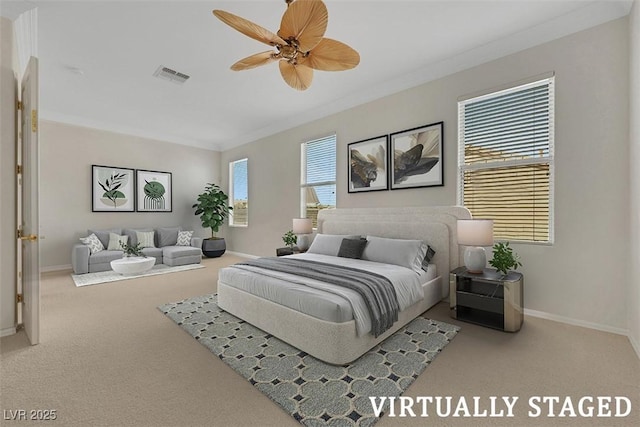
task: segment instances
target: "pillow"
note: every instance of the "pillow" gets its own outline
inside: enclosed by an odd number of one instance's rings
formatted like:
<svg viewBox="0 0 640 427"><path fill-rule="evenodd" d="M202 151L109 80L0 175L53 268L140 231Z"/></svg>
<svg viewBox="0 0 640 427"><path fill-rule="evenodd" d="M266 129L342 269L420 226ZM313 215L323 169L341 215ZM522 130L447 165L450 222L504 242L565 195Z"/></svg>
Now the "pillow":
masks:
<svg viewBox="0 0 640 427"><path fill-rule="evenodd" d="M367 243L366 238L352 239L348 239L343 239L338 252L338 257L350 258L357 259L361 259L364 250Z"/></svg>
<svg viewBox="0 0 640 427"><path fill-rule="evenodd" d="M104 248L108 247L110 238L110 233L115 233L119 235L123 234L122 229L118 228L111 228L113 229L97 230L93 230L91 229L87 230L87 235L95 234L102 244Z"/></svg>
<svg viewBox="0 0 640 427"><path fill-rule="evenodd" d="M173 246L177 244L178 233L180 232L181 228L179 227L170 227L168 228L161 228L157 229L158 239L158 247Z"/></svg>
<svg viewBox="0 0 640 427"><path fill-rule="evenodd" d="M138 242L137 233L140 232L153 232L153 229L149 228L141 228L139 229L124 229L122 234L129 236L129 244L132 245L136 245Z"/></svg>
<svg viewBox="0 0 640 427"><path fill-rule="evenodd" d="M128 240L128 236L124 235L119 235L115 233L110 233L110 237L108 245L107 250L123 250L121 245L120 244L121 242L123 244L127 244Z"/></svg>
<svg viewBox="0 0 640 427"><path fill-rule="evenodd" d="M191 245L191 241L194 231L179 231L177 236L177 240L176 245L179 246L189 246Z"/></svg>
<svg viewBox="0 0 640 427"><path fill-rule="evenodd" d="M156 247L154 243L154 234L156 234L152 231L136 231L137 243L141 245L139 246L142 248L154 248Z"/></svg>
<svg viewBox="0 0 640 427"><path fill-rule="evenodd" d="M428 269L428 265L435 255L435 251L432 247L427 244L423 244L427 246L426 247L425 256L422 262L422 270L427 271Z"/></svg>
<svg viewBox="0 0 640 427"><path fill-rule="evenodd" d="M423 241L419 240L409 240L384 238L373 236L367 236L368 243L363 252L362 259L377 262L402 266L411 269L419 274L422 272L422 263L425 257L427 248Z"/></svg>
<svg viewBox="0 0 640 427"><path fill-rule="evenodd" d="M339 235L317 234L307 252L308 253L313 253L326 255L337 256L344 238L359 239L360 235Z"/></svg>
<svg viewBox="0 0 640 427"><path fill-rule="evenodd" d="M95 234L91 233L88 237L80 238L79 240L84 244L88 246L91 254L97 253L104 250L104 247L102 243Z"/></svg>

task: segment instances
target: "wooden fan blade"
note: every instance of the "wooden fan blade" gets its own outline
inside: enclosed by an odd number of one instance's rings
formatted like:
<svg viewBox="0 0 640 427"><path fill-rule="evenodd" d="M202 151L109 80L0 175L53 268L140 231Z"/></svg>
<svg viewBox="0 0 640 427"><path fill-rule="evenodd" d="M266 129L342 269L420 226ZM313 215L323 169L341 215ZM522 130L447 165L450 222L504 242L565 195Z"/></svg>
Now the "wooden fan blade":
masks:
<svg viewBox="0 0 640 427"><path fill-rule="evenodd" d="M242 59L238 61L231 66L231 70L236 71L240 71L255 68L278 60L278 56L277 52L271 51L265 51L267 52L258 53Z"/></svg>
<svg viewBox="0 0 640 427"><path fill-rule="evenodd" d="M286 40L293 38L298 41L298 47L301 52L307 52L314 48L321 40L326 30L328 22L328 12L326 7L321 0L297 0L289 5L282 19L280 29L277 34L282 38Z"/></svg>
<svg viewBox="0 0 640 427"><path fill-rule="evenodd" d="M219 10L213 10L213 14L220 20L243 34L256 40L272 46L279 45L286 45L287 43L280 37L268 30L250 21L225 11Z"/></svg>
<svg viewBox="0 0 640 427"><path fill-rule="evenodd" d="M339 71L351 69L357 66L360 61L360 57L357 51L343 43L332 39L323 38L317 46L309 52L308 56L299 60L299 64L307 66L317 70L328 71Z"/></svg>
<svg viewBox="0 0 640 427"><path fill-rule="evenodd" d="M302 65L294 65L285 60L280 60L279 65L280 71L283 78L288 85L297 90L305 90L311 85L313 77L313 69Z"/></svg>

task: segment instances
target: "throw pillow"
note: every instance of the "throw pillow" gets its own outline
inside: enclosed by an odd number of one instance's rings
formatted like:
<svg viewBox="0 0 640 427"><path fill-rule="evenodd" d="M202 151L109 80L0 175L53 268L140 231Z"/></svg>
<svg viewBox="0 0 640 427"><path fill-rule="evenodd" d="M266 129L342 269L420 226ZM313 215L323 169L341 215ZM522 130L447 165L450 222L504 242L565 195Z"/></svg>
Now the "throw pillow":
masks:
<svg viewBox="0 0 640 427"><path fill-rule="evenodd" d="M307 252L311 253L334 256L337 256L341 246L343 239L348 238L358 239L362 236L356 235L339 235L317 234Z"/></svg>
<svg viewBox="0 0 640 427"><path fill-rule="evenodd" d="M136 235L138 243L138 245L139 243L141 248L155 248L154 239L154 233L153 231L145 232L136 231Z"/></svg>
<svg viewBox="0 0 640 427"><path fill-rule="evenodd" d="M190 246L191 244L191 240L194 232L192 231L181 231L179 232L178 233L176 246Z"/></svg>
<svg viewBox="0 0 640 427"><path fill-rule="evenodd" d="M177 245L178 234L181 229L180 227L169 227L165 228L157 228L158 240L158 247L173 246Z"/></svg>
<svg viewBox="0 0 640 427"><path fill-rule="evenodd" d="M338 257L343 257L347 258L360 259L367 243L366 238L354 239L347 239L343 239L338 253Z"/></svg>
<svg viewBox="0 0 640 427"><path fill-rule="evenodd" d="M122 243L123 245L127 244L128 240L128 236L124 235L119 235L115 233L110 233L110 236L108 245L107 250L111 251L114 250L123 250L121 245L119 244Z"/></svg>
<svg viewBox="0 0 640 427"><path fill-rule="evenodd" d="M431 261L435 255L435 250L430 246L426 244L426 253L424 258L422 262L422 269L425 271L429 270L428 269L428 265Z"/></svg>
<svg viewBox="0 0 640 427"><path fill-rule="evenodd" d="M95 234L92 234L87 237L82 238L78 239L84 244L88 246L90 251L90 255L101 251L105 249L102 243Z"/></svg>
<svg viewBox="0 0 640 427"><path fill-rule="evenodd" d="M421 240L411 240L384 238L373 236L367 236L368 243L362 255L362 259L377 262L402 266L411 269L419 274L422 273L422 264L427 249Z"/></svg>

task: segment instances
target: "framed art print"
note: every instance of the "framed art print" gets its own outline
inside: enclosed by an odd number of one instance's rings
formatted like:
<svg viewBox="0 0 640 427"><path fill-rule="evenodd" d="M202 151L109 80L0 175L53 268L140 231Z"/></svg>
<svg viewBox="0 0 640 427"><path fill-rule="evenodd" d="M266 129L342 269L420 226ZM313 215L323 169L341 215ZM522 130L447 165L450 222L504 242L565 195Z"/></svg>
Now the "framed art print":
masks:
<svg viewBox="0 0 640 427"><path fill-rule="evenodd" d="M92 212L134 212L135 208L134 189L134 169L96 165L92 165Z"/></svg>
<svg viewBox="0 0 640 427"><path fill-rule="evenodd" d="M387 171L388 157L388 136L386 135L352 143L347 145L348 157L348 192L351 193L384 190L388 190L388 175Z"/></svg>
<svg viewBox="0 0 640 427"><path fill-rule="evenodd" d="M390 178L391 190L409 188L439 186L443 186L443 121L432 124L395 133L390 135Z"/></svg>
<svg viewBox="0 0 640 427"><path fill-rule="evenodd" d="M172 212L172 174L168 172L141 170L136 170L136 176L137 188L136 192L137 212Z"/></svg>

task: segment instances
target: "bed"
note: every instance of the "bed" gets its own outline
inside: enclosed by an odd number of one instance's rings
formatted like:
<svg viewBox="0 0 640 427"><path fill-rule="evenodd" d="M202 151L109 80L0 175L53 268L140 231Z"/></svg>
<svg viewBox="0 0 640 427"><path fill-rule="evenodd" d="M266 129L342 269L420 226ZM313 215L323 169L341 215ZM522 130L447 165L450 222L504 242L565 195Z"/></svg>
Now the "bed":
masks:
<svg viewBox="0 0 640 427"><path fill-rule="evenodd" d="M361 208L322 210L318 216L318 234L376 236L383 238L423 240L436 251L429 264L429 268L422 274L413 273L419 282L420 298L411 304L403 300L397 319L390 328L377 336L367 330L366 322L356 316L358 310L335 293L328 292L320 287L306 286L296 276L282 272L270 272L254 266L231 266L221 270L218 281L218 304L224 310L273 335L295 347L327 363L343 365L351 362L437 303L448 296L448 272L461 265L460 250L457 243L456 230L456 219L467 219L472 216L464 207L445 207L383 208ZM314 254L302 254L294 257L319 262L334 262L329 258ZM369 260L356 267L364 269L372 266ZM374 267L386 272L391 269L387 264ZM344 262L339 257L337 263ZM303 294L305 303L301 303Z"/></svg>

